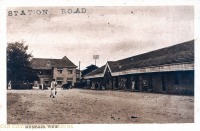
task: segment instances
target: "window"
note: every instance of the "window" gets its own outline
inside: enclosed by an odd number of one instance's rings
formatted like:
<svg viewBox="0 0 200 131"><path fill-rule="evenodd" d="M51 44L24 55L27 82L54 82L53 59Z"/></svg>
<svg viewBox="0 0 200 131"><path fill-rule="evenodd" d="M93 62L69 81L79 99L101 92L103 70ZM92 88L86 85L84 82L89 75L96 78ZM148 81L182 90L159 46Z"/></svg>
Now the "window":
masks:
<svg viewBox="0 0 200 131"><path fill-rule="evenodd" d="M44 81L45 84L49 84L49 81Z"/></svg>
<svg viewBox="0 0 200 131"><path fill-rule="evenodd" d="M61 75L63 70L62 68L58 68L57 70Z"/></svg>
<svg viewBox="0 0 200 131"><path fill-rule="evenodd" d="M68 70L68 74L72 74L73 71L72 70Z"/></svg>
<svg viewBox="0 0 200 131"><path fill-rule="evenodd" d="M49 70L44 70L42 74L45 75L51 75L51 71Z"/></svg>
<svg viewBox="0 0 200 131"><path fill-rule="evenodd" d="M67 80L73 80L73 77L68 77Z"/></svg>
<svg viewBox="0 0 200 131"><path fill-rule="evenodd" d="M62 85L63 83L63 77L57 77L56 80L58 85Z"/></svg>
<svg viewBox="0 0 200 131"><path fill-rule="evenodd" d="M62 70L58 70L59 73L62 74Z"/></svg>
<svg viewBox="0 0 200 131"><path fill-rule="evenodd" d="M56 80L59 81L63 81L63 77L57 77Z"/></svg>
<svg viewBox="0 0 200 131"><path fill-rule="evenodd" d="M58 86L59 85L62 85L62 81L57 81Z"/></svg>
<svg viewBox="0 0 200 131"><path fill-rule="evenodd" d="M49 67L51 66L51 62L49 61L48 60L46 66Z"/></svg>

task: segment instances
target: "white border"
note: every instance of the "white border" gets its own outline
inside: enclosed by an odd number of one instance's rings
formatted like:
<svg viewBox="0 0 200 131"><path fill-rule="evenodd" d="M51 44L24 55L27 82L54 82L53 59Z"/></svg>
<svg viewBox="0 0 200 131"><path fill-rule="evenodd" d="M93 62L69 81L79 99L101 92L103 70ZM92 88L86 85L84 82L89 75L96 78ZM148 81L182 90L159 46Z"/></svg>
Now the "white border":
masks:
<svg viewBox="0 0 200 131"><path fill-rule="evenodd" d="M6 66L7 68L6 61L6 43L5 45L6 41L6 19L5 21L6 15L6 9L5 11L6 7L5 6L0 6L0 62L1 60L0 79L1 79L0 82L1 83L0 94L0 124L7 123L7 105L6 98L7 100L6 88L4 87L8 86L5 84L7 83L6 76ZM1 2L0 4L1 5Z"/></svg>
<svg viewBox="0 0 200 131"><path fill-rule="evenodd" d="M94 125L83 124L79 125L74 125L73 129L78 130L102 130L106 129L123 130L159 130L180 130L184 131L193 130L199 130L200 120L200 91L199 87L200 85L200 81L198 80L200 72L199 66L200 66L199 60L200 60L199 54L200 52L199 46L200 42L199 38L200 34L200 18L199 14L200 10L200 1L198 0L141 0L115 0L111 1L105 0L54 0L56 1L50 0L6 0L4 1L0 0L0 14L1 12L0 21L0 58L1 65L0 72L0 81L1 85L0 90L1 88L0 95L0 124L6 124L6 113L7 115L6 108L7 110L6 103L6 47L6 8L11 7L42 6L148 6L181 5L195 5L195 124L155 124L135 124L137 125L131 124L124 124L98 125L94 124ZM19 130L18 128L13 130ZM65 130L67 129L62 129Z"/></svg>

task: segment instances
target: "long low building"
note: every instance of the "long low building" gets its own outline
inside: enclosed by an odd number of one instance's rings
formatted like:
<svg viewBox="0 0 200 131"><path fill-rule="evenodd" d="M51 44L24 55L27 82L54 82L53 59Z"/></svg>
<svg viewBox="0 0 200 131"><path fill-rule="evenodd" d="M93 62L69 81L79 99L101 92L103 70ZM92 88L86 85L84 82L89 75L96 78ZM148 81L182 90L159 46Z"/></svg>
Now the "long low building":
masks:
<svg viewBox="0 0 200 131"><path fill-rule="evenodd" d="M182 43L176 45L142 54L116 61L109 61L103 66L86 75L84 78L91 80L91 89L98 89L121 90L139 91L156 92L160 92L178 94L185 94L194 95L194 40L186 42Z"/></svg>

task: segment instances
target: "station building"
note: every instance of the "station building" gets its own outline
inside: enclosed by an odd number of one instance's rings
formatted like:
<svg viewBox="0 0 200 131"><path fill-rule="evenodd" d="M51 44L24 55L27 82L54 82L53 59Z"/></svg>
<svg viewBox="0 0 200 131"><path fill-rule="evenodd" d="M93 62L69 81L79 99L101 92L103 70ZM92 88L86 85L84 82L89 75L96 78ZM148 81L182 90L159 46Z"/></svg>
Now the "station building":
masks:
<svg viewBox="0 0 200 131"><path fill-rule="evenodd" d="M178 94L183 94L194 95L194 40L190 41L184 42L179 44L164 48L138 55L116 61L109 61L103 66L84 76L84 79L92 81L89 88L93 89L118 90L139 91L152 92L167 93Z"/></svg>

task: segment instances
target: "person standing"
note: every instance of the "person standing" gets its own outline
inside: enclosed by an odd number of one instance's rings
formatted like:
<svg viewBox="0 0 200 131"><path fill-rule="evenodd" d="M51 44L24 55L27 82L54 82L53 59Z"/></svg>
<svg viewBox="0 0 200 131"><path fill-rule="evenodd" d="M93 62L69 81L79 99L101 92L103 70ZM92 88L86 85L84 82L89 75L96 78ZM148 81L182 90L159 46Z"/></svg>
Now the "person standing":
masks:
<svg viewBox="0 0 200 131"><path fill-rule="evenodd" d="M11 81L9 81L8 86L8 90L11 90L12 86L11 88Z"/></svg>
<svg viewBox="0 0 200 131"><path fill-rule="evenodd" d="M57 94L56 87L56 83L54 78L53 81L51 83L51 93L50 97L51 97L55 98L56 92Z"/></svg>

